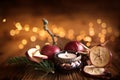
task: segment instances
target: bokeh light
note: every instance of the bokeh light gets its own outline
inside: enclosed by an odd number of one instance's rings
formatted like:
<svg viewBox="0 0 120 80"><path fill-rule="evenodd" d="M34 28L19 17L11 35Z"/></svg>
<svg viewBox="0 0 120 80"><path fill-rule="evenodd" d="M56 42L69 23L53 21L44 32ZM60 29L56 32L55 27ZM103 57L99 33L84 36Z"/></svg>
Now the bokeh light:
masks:
<svg viewBox="0 0 120 80"><path fill-rule="evenodd" d="M5 18L1 21L3 22L6 22L7 20Z"/></svg>
<svg viewBox="0 0 120 80"><path fill-rule="evenodd" d="M29 31L30 29L30 27L27 23L24 27L25 32L26 31Z"/></svg>
<svg viewBox="0 0 120 80"><path fill-rule="evenodd" d="M112 33L112 27L108 27L107 30L108 33Z"/></svg>
<svg viewBox="0 0 120 80"><path fill-rule="evenodd" d="M36 33L38 32L38 28L37 27L33 27L32 31Z"/></svg>
<svg viewBox="0 0 120 80"><path fill-rule="evenodd" d="M97 19L97 23L100 24L102 23L102 20L101 19Z"/></svg>
<svg viewBox="0 0 120 80"><path fill-rule="evenodd" d="M107 30L106 29L102 29L102 34L106 34L107 32Z"/></svg>
<svg viewBox="0 0 120 80"><path fill-rule="evenodd" d="M120 34L118 30L113 30L112 27L108 26L107 28L107 24L100 19L97 19L96 22L97 24L94 23L90 21L88 24L88 31L83 29L79 31L80 32L76 35L75 31L73 30L75 29L70 29L66 30L61 26L59 27L55 25L50 26L50 30L54 33L53 34L57 35L61 38L65 38L70 40L74 40L75 39L79 41L80 41L84 40L82 41L86 42L86 46L90 46L92 42L96 40L101 43L103 43L107 40L109 39L111 41L115 41L116 38L120 36ZM24 34L27 35L27 36L23 38L22 37L21 44L18 45L19 49L25 48L24 47L28 42L29 41L25 38L28 37L29 37L30 41L36 43L37 39L41 40L39 41L43 41L45 40L49 44L51 43L52 45L52 39L50 35L43 29L40 28L40 29L37 27L33 27L28 24L25 24L23 28L20 22L16 22L18 23L15 23L15 25L17 29L11 29L10 31L10 35L14 37L18 35L19 37L23 35L22 34L26 33ZM54 38L56 42L58 42L58 38L56 37ZM97 30L96 27L97 27L100 26ZM38 47L39 49L39 45L35 45ZM46 42L45 44L47 44ZM21 31L22 30L24 31ZM95 38L96 37L98 38Z"/></svg>
<svg viewBox="0 0 120 80"><path fill-rule="evenodd" d="M10 35L13 36L15 35L15 30L11 29L13 30L10 30Z"/></svg>
<svg viewBox="0 0 120 80"><path fill-rule="evenodd" d="M91 22L89 22L89 27L93 27L93 23Z"/></svg>
<svg viewBox="0 0 120 80"><path fill-rule="evenodd" d="M15 25L18 30L22 30L22 26L18 21Z"/></svg>
<svg viewBox="0 0 120 80"><path fill-rule="evenodd" d="M86 45L87 46L89 47L91 44L90 42L87 42Z"/></svg>
<svg viewBox="0 0 120 80"><path fill-rule="evenodd" d="M19 49L23 49L24 47L24 45L23 44L19 44L18 47Z"/></svg>
<svg viewBox="0 0 120 80"><path fill-rule="evenodd" d="M89 34L90 36L94 36L95 34L94 28L93 27L89 27Z"/></svg>
<svg viewBox="0 0 120 80"><path fill-rule="evenodd" d="M102 28L106 28L107 27L106 23L102 23L101 26Z"/></svg>
<svg viewBox="0 0 120 80"><path fill-rule="evenodd" d="M26 39L22 39L22 44L25 45L27 44L27 40Z"/></svg>
<svg viewBox="0 0 120 80"><path fill-rule="evenodd" d="M36 37L35 36L31 36L30 38L31 42L35 42L36 41Z"/></svg>
<svg viewBox="0 0 120 80"><path fill-rule="evenodd" d="M68 39L73 40L74 38L74 30L73 29L69 29L68 32L68 34L66 35Z"/></svg>
<svg viewBox="0 0 120 80"><path fill-rule="evenodd" d="M92 40L92 38L90 36L86 36L84 39L84 41L91 42Z"/></svg>

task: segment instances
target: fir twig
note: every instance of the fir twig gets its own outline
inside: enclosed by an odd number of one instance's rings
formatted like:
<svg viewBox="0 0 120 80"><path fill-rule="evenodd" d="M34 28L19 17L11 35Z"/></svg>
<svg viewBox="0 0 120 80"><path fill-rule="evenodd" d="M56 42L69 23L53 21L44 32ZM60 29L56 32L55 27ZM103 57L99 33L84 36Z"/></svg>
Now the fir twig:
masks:
<svg viewBox="0 0 120 80"><path fill-rule="evenodd" d="M54 69L55 71L54 67L54 63L51 61L47 60L43 60L39 63L36 63L31 61L26 57L13 57L8 60L8 64L25 64L31 66L36 70L40 70L45 72L48 73L54 73Z"/></svg>

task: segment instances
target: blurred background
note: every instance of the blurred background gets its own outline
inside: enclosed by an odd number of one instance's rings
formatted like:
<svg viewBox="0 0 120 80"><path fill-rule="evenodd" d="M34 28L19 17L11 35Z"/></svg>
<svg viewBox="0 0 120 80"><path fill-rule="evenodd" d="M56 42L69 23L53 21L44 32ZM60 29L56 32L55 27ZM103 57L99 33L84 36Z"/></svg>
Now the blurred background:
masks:
<svg viewBox="0 0 120 80"><path fill-rule="evenodd" d="M106 45L113 53L113 59L114 61L119 59L120 53L120 5L120 1L114 0L88 0L90 1L84 0L0 0L0 46L1 44L0 51L0 64L2 64L9 58L15 56L23 56L27 50L33 47L35 47L39 49L44 45L47 43L51 43L52 42L50 36L44 31L43 27L42 18L46 18L49 22L48 26L51 31L55 34L60 36L62 38L58 39L56 38L58 45L62 48L64 47L65 43L69 42L71 40L77 40L83 42L86 46L91 47L91 46L103 43L108 40L109 40L108 44ZM118 61L117 64L120 64L120 61ZM118 65L118 68L120 71L119 67Z"/></svg>

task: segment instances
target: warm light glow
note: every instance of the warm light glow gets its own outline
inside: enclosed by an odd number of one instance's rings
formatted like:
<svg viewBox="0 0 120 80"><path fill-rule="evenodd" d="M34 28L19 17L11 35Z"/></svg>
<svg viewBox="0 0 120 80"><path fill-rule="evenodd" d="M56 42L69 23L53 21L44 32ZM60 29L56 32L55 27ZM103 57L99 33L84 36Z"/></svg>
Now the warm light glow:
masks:
<svg viewBox="0 0 120 80"><path fill-rule="evenodd" d="M6 22L6 19L3 19L2 22Z"/></svg>
<svg viewBox="0 0 120 80"><path fill-rule="evenodd" d="M33 27L32 31L36 33L38 30L38 28L37 27Z"/></svg>
<svg viewBox="0 0 120 80"><path fill-rule="evenodd" d="M11 29L13 30L10 30L10 35L13 36L15 35L15 30Z"/></svg>
<svg viewBox="0 0 120 80"><path fill-rule="evenodd" d="M40 45L38 45L34 46L38 49L40 49Z"/></svg>
<svg viewBox="0 0 120 80"><path fill-rule="evenodd" d="M102 23L101 26L102 28L106 28L106 26L107 28L106 23Z"/></svg>
<svg viewBox="0 0 120 80"><path fill-rule="evenodd" d="M115 37L113 36L111 36L110 39L111 41L115 41Z"/></svg>
<svg viewBox="0 0 120 80"><path fill-rule="evenodd" d="M107 30L106 29L102 29L102 34L106 34L107 32Z"/></svg>
<svg viewBox="0 0 120 80"><path fill-rule="evenodd" d="M81 32L80 30L80 35L85 36L86 36L86 32L82 30Z"/></svg>
<svg viewBox="0 0 120 80"><path fill-rule="evenodd" d="M67 38L71 40L75 39L74 38L74 30L70 29L71 30L68 30Z"/></svg>
<svg viewBox="0 0 120 80"><path fill-rule="evenodd" d="M19 34L20 32L17 28L15 31L15 34Z"/></svg>
<svg viewBox="0 0 120 80"><path fill-rule="evenodd" d="M30 39L33 43L34 42L36 41L36 37L35 36L31 36Z"/></svg>
<svg viewBox="0 0 120 80"><path fill-rule="evenodd" d="M59 33L60 38L61 37L65 37L65 32L61 31Z"/></svg>
<svg viewBox="0 0 120 80"><path fill-rule="evenodd" d="M71 27L69 27L66 31L64 26L57 27L56 25L52 25L52 28L50 25L50 29L52 33L53 31L53 34L57 35L62 38L65 38L67 41L67 39L72 40L76 39L77 41L81 41L81 40L85 42L87 46L91 46L92 45L92 41L103 43L107 40L106 39L111 41L115 41L116 38L120 36L120 32L115 29L116 28L112 29L114 28L108 26L107 23L103 22L102 20L98 18L98 19L93 22L90 21L88 24L88 29L87 27L83 28L82 27L76 31L75 32L74 27L69 28ZM42 29L38 27L34 27L29 25L30 24L25 24L23 28L20 22L18 22L16 23L15 24L16 29L9 30L11 31L9 32L11 36L15 36L15 38L19 38L22 39L21 42L21 44L17 45L19 48L19 49L23 49L28 42L28 38L26 37L29 37L29 39L31 42L35 42L38 38L41 41L45 42L49 42L44 45L52 43L52 39L50 35L42 28ZM55 42L59 42L59 41L57 37L55 37ZM40 45L38 45L34 46L38 49L40 49ZM3 19L2 22L6 22L6 19ZM24 31L21 31L22 30Z"/></svg>
<svg viewBox="0 0 120 80"><path fill-rule="evenodd" d="M88 43L85 44L89 47L91 44L89 41Z"/></svg>
<svg viewBox="0 0 120 80"><path fill-rule="evenodd" d="M59 31L57 27L54 27L53 29L53 33L57 34Z"/></svg>
<svg viewBox="0 0 120 80"><path fill-rule="evenodd" d="M70 34L74 34L74 30L73 29L69 29L68 32Z"/></svg>
<svg viewBox="0 0 120 80"><path fill-rule="evenodd" d="M98 37L101 37L102 35L102 33L98 33Z"/></svg>
<svg viewBox="0 0 120 80"><path fill-rule="evenodd" d="M24 27L25 32L26 31L29 31L30 29L29 25L27 23Z"/></svg>
<svg viewBox="0 0 120 80"><path fill-rule="evenodd" d="M116 37L119 37L120 36L120 32L119 31L115 31L115 33L114 33Z"/></svg>
<svg viewBox="0 0 120 80"><path fill-rule="evenodd" d="M103 34L102 33L100 37L102 38L105 38L105 35Z"/></svg>
<svg viewBox="0 0 120 80"><path fill-rule="evenodd" d="M22 26L18 21L15 25L18 30L22 30Z"/></svg>
<svg viewBox="0 0 120 80"><path fill-rule="evenodd" d="M108 33L112 33L112 27L108 27L107 30Z"/></svg>
<svg viewBox="0 0 120 80"><path fill-rule="evenodd" d="M91 21L89 24L89 27L93 27L93 23Z"/></svg>
<svg viewBox="0 0 120 80"><path fill-rule="evenodd" d="M51 43L46 42L45 45L49 45Z"/></svg>
<svg viewBox="0 0 120 80"><path fill-rule="evenodd" d="M90 36L94 36L95 34L95 32L94 31L90 31L89 34Z"/></svg>
<svg viewBox="0 0 120 80"><path fill-rule="evenodd" d="M44 37L45 37L46 33L44 30L40 30L39 35L39 36Z"/></svg>
<svg viewBox="0 0 120 80"><path fill-rule="evenodd" d="M24 45L22 44L20 44L18 45L19 49L23 49L24 47Z"/></svg>
<svg viewBox="0 0 120 80"><path fill-rule="evenodd" d="M87 36L84 38L84 42L85 41L91 42L92 40L93 39L89 36Z"/></svg>
<svg viewBox="0 0 120 80"><path fill-rule="evenodd" d="M100 40L101 43L104 43L105 42L105 38L103 37L101 37Z"/></svg>
<svg viewBox="0 0 120 80"><path fill-rule="evenodd" d="M39 36L40 40L45 40L46 38L47 37L48 37L45 31L44 30L40 30L39 33L40 38Z"/></svg>
<svg viewBox="0 0 120 80"><path fill-rule="evenodd" d="M58 35L61 37L65 37L65 32L64 28L60 27L59 30Z"/></svg>
<svg viewBox="0 0 120 80"><path fill-rule="evenodd" d="M89 34L90 36L94 36L95 34L94 28L92 27L90 27L89 30Z"/></svg>
<svg viewBox="0 0 120 80"><path fill-rule="evenodd" d="M52 43L50 42L52 42L52 38L50 36L48 37L47 38L48 42Z"/></svg>
<svg viewBox="0 0 120 80"><path fill-rule="evenodd" d="M81 41L83 38L83 36L79 35L76 37L77 41Z"/></svg>
<svg viewBox="0 0 120 80"><path fill-rule="evenodd" d="M79 41L82 40L82 38L83 40L86 35L85 31L81 30L83 31L80 31L80 34L75 38Z"/></svg>
<svg viewBox="0 0 120 80"><path fill-rule="evenodd" d="M23 45L26 45L27 44L27 40L25 39L23 39L22 42Z"/></svg>
<svg viewBox="0 0 120 80"><path fill-rule="evenodd" d="M58 41L58 37L54 37L56 43Z"/></svg>
<svg viewBox="0 0 120 80"><path fill-rule="evenodd" d="M102 20L101 19L97 19L97 23L100 24L101 24Z"/></svg>

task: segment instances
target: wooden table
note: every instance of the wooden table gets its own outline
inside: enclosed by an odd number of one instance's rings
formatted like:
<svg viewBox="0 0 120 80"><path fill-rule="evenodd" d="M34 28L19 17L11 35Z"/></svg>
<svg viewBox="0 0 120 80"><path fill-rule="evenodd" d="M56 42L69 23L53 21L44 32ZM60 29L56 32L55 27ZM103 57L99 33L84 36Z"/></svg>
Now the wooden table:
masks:
<svg viewBox="0 0 120 80"><path fill-rule="evenodd" d="M23 65L10 65L12 66L8 65L10 66L2 66L0 69L0 80L100 80L104 79L100 77L98 78L90 76L85 76L87 75L82 74L82 72L78 69L68 72L63 71L61 72L57 70L54 74L50 73L47 75L45 75L45 72L39 71L37 71L33 70L33 68ZM109 69L112 74L112 78L109 80L113 80L113 78L116 80L117 80L118 77L118 80L119 80L119 76L120 77L118 69L115 68L115 66L111 66Z"/></svg>

